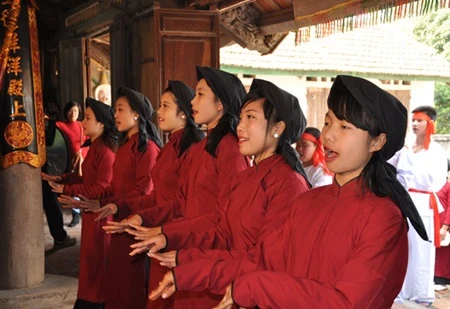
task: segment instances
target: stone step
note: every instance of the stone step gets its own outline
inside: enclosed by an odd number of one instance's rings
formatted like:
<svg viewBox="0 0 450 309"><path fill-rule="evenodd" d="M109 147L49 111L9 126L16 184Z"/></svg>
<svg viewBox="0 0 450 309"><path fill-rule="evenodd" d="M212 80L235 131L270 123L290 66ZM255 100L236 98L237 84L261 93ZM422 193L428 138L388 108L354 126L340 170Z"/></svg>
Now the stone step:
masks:
<svg viewBox="0 0 450 309"><path fill-rule="evenodd" d="M5 309L48 309L52 308L65 309L72 309L76 299L78 279L65 276L46 274L44 282L37 286L30 288L7 290L0 290L0 308Z"/></svg>

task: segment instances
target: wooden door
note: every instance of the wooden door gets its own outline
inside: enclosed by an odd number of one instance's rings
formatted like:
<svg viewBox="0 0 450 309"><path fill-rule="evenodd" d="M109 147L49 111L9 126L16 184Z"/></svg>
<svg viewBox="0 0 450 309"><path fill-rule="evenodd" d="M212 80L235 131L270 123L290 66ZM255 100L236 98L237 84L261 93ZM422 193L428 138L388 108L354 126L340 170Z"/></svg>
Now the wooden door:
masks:
<svg viewBox="0 0 450 309"><path fill-rule="evenodd" d="M63 108L66 103L73 100L78 102L82 106L84 106L84 102L87 95L87 72L85 59L88 59L86 52L86 40L83 38L78 38L76 39L59 41L59 71L58 69L59 80L60 116L63 116Z"/></svg>
<svg viewBox="0 0 450 309"><path fill-rule="evenodd" d="M182 81L194 88L197 82L195 67L198 65L219 68L219 28L218 11L183 10L171 9L164 9L156 8L154 16L155 37L157 42L156 55L156 67L158 78L158 82L156 86L156 95L158 98L167 85L169 80L173 79Z"/></svg>

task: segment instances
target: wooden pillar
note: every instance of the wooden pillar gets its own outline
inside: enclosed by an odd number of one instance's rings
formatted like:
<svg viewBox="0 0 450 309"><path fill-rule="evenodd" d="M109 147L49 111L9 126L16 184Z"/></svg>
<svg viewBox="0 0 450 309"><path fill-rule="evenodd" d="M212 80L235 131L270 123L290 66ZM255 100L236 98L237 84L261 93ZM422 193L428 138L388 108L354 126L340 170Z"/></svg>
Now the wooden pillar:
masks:
<svg viewBox="0 0 450 309"><path fill-rule="evenodd" d="M42 192L40 174L40 167L45 163L45 152L44 119L42 101L42 87L40 73L40 62L35 7L27 0L2 1L0 8L3 16L8 16L4 23L0 23L0 36L2 40L0 59L0 123L0 289L13 289L30 287L41 283L44 278L44 252Z"/></svg>
<svg viewBox="0 0 450 309"><path fill-rule="evenodd" d="M41 283L44 278L44 252L43 219L42 192L40 176L40 169L24 164L15 164L4 170L0 170L0 268L0 289L13 289L30 287Z"/></svg>

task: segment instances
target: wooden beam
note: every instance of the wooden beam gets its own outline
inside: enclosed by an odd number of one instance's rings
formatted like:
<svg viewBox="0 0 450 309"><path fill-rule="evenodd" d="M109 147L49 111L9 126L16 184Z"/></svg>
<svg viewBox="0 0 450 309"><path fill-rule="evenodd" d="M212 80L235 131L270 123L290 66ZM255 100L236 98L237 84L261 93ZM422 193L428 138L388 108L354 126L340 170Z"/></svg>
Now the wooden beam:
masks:
<svg viewBox="0 0 450 309"><path fill-rule="evenodd" d="M189 4L190 7L201 6L206 6L219 3L223 1L224 0L191 0Z"/></svg>
<svg viewBox="0 0 450 309"><path fill-rule="evenodd" d="M240 6L249 4L254 2L257 0L229 0L231 1L226 1L219 5L219 12L223 12Z"/></svg>
<svg viewBox="0 0 450 309"><path fill-rule="evenodd" d="M281 32L284 32L298 29L295 21L293 7L285 9L275 12L266 14L260 17L257 24L261 31L265 35L269 35Z"/></svg>

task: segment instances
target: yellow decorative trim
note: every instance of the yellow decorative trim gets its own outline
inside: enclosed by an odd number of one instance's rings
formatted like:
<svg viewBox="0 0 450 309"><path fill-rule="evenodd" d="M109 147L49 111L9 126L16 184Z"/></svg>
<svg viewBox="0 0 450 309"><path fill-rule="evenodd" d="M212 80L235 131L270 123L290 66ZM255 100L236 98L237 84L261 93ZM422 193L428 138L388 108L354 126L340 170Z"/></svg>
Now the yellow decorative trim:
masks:
<svg viewBox="0 0 450 309"><path fill-rule="evenodd" d="M297 32L296 39L296 44L309 41L312 34L317 38L321 38L332 34L349 31L363 27L368 27L379 24L388 23L401 18L412 17L423 15L440 8L446 8L450 7L450 0L351 0L334 6L325 10L322 10L309 15L296 17L295 24L300 28Z"/></svg>
<svg viewBox="0 0 450 309"><path fill-rule="evenodd" d="M20 6L20 0L15 0L11 3L11 7L9 13L9 17L7 20L6 31L5 35L1 49L0 56L0 87L2 87L4 77L9 57L9 53L13 35L17 27L18 19L20 12L21 7Z"/></svg>
<svg viewBox="0 0 450 309"><path fill-rule="evenodd" d="M36 167L42 167L45 163L46 159L45 136L44 110L43 105L42 85L40 67L40 55L36 17L36 9L30 5L28 9L29 33L30 37L31 57L33 88L35 116L36 130L36 138L38 153L38 160L37 165L30 163L32 165Z"/></svg>
<svg viewBox="0 0 450 309"><path fill-rule="evenodd" d="M32 143L33 139L33 133L34 135L33 129L30 124L24 121L13 121L8 124L4 131L4 136L5 140L11 147L20 149L21 148L26 148Z"/></svg>

